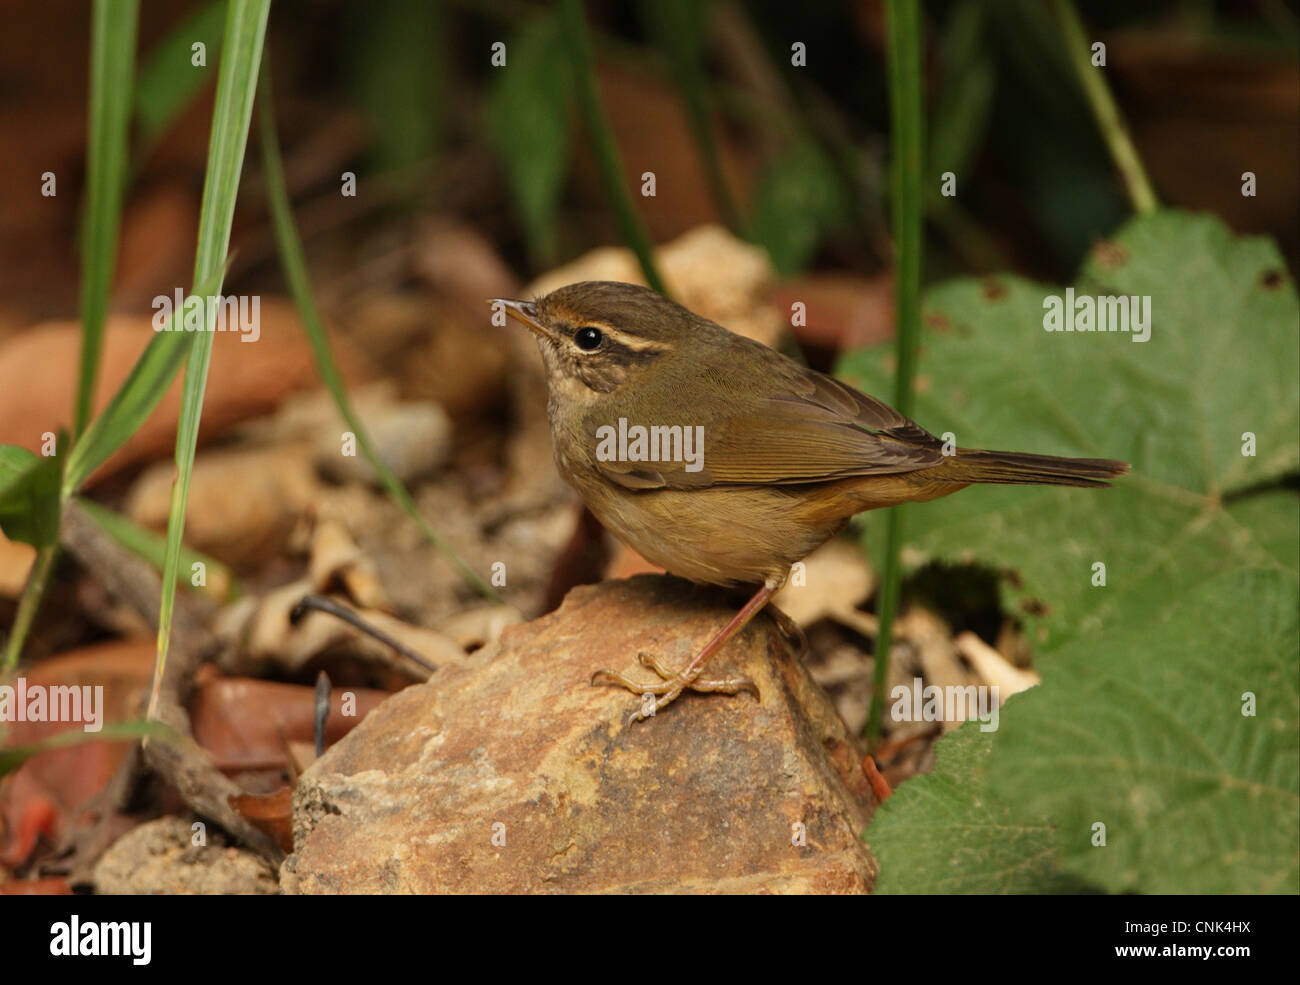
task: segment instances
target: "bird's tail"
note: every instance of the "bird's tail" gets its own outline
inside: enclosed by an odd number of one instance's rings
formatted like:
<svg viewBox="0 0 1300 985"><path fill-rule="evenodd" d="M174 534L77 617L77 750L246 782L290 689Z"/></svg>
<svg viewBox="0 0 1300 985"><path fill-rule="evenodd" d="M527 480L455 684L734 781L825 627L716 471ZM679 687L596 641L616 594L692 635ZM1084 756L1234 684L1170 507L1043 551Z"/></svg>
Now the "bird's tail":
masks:
<svg viewBox="0 0 1300 985"><path fill-rule="evenodd" d="M1130 470L1129 464L1115 460L1060 457L1002 451L958 449L945 465L943 476L962 483L1031 484L1089 487L1109 486L1105 480L1125 474Z"/></svg>

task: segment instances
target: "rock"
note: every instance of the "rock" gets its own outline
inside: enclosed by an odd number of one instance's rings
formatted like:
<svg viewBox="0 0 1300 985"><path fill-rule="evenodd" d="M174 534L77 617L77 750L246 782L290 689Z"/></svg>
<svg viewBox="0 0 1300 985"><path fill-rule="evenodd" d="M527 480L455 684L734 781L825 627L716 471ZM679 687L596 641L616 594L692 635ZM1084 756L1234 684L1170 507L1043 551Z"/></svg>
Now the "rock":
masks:
<svg viewBox="0 0 1300 985"><path fill-rule="evenodd" d="M661 575L576 588L554 614L505 629L500 642L388 699L302 775L294 799L295 852L280 870L283 891L295 893L380 892L864 892L870 888L877 866L859 837L873 806L855 744L824 695L811 680L768 614L760 615L707 668L715 677L740 671L755 681L763 697L688 694L647 722L626 725L637 698L618 688L589 686L592 671L607 667L643 676L634 654L645 648L681 666L736 610L729 596Z"/></svg>
<svg viewBox="0 0 1300 985"><path fill-rule="evenodd" d="M407 484L443 465L450 455L452 446L452 422L439 404L429 401L414 401L358 413L378 456L402 482ZM355 438L350 439L348 454L343 453L346 424L340 422L339 426L318 436L314 449L315 464L322 473L339 482L356 481L381 487L381 481L363 454Z"/></svg>
<svg viewBox="0 0 1300 985"><path fill-rule="evenodd" d="M294 531L316 499L319 486L306 450L287 445L271 448L206 450L198 454L192 471L185 525L185 543L233 567L250 568L261 564L288 548ZM148 466L133 484L125 505L126 514L138 523L165 534L176 470L173 461Z"/></svg>
<svg viewBox="0 0 1300 985"><path fill-rule="evenodd" d="M218 829L209 825L206 833L208 844L193 846L191 822L178 817L164 817L139 826L113 844L97 863L94 872L95 890L100 895L176 894L186 895L209 894L275 894L277 890L275 876L258 856L245 850L229 846Z"/></svg>

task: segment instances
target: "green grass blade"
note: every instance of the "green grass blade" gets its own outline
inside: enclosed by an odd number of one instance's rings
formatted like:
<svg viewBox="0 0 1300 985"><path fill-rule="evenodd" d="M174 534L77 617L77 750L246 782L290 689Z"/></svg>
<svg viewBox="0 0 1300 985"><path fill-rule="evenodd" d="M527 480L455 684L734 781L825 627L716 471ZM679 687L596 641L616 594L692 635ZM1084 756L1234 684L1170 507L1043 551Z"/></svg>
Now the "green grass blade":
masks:
<svg viewBox="0 0 1300 985"><path fill-rule="evenodd" d="M139 7L139 0L96 0L93 7L90 74L86 211L83 225L81 295L82 341L73 433L79 435L89 420L97 374L110 287L115 265L117 239L126 182L127 143Z"/></svg>
<svg viewBox="0 0 1300 985"><path fill-rule="evenodd" d="M58 554L58 543L47 544L39 549L33 567L29 573L19 600L14 622L6 643L3 672L11 671L16 665L22 648L40 605Z"/></svg>
<svg viewBox="0 0 1300 985"><path fill-rule="evenodd" d="M352 408L315 301L303 249L294 224L275 127L269 69L263 72L259 120L262 155L270 213L285 277L303 321L321 378L330 392L348 428L356 435L358 446L394 501L417 523L429 541L454 564L472 587L485 597L501 602L499 594L454 551L421 515L401 482L378 456L364 427Z"/></svg>
<svg viewBox="0 0 1300 985"><path fill-rule="evenodd" d="M141 157L145 156L171 124L211 80L210 69L193 64L193 45L201 42L205 47L205 60L209 65L216 64L220 56L223 26L227 10L227 0L210 0L179 23L170 33L151 48L140 69L134 100L134 107Z"/></svg>
<svg viewBox="0 0 1300 985"><path fill-rule="evenodd" d="M695 0L641 0L640 12L657 44L667 55L697 147L710 190L724 222L736 233L744 232L744 222L724 176L715 131L709 115L706 80L703 64L703 44L709 5Z"/></svg>
<svg viewBox="0 0 1300 985"><path fill-rule="evenodd" d="M117 741L139 738L154 738L165 742L175 740L175 731L163 723L138 720L129 720L121 722L105 724L98 732L87 732L82 729L71 729L57 733L32 743L10 746L0 750L0 778L16 769L33 756L45 751L91 741Z"/></svg>
<svg viewBox="0 0 1300 985"><path fill-rule="evenodd" d="M64 474L62 494L65 498L79 490L89 476L139 429L161 400L184 361L194 334L183 331L183 306L181 311L174 312L167 328L152 339L111 401L73 445ZM208 297L219 291L225 272L219 268L195 289L194 297Z"/></svg>
<svg viewBox="0 0 1300 985"><path fill-rule="evenodd" d="M905 416L911 416L920 327L920 281L922 238L923 114L922 110L920 13L917 0L888 0L886 7L888 34L888 60L893 138L892 193L896 275L897 322L897 365L894 407ZM901 580L900 552L903 539L905 507L897 506L889 509L888 530L878 607L879 631L875 652L872 697L866 729L869 744L873 749L879 737L892 643L893 622L898 603Z"/></svg>
<svg viewBox="0 0 1300 985"><path fill-rule="evenodd" d="M227 262L229 239L247 139L271 0L231 0L228 11L209 147L208 165L202 202L194 274L196 285L222 272ZM194 334L187 360L175 454L177 477L173 485L164 561L158 635L158 656L148 709L148 718L155 719L169 642L186 507L214 335L215 305L205 305L205 330Z"/></svg>
<svg viewBox="0 0 1300 985"><path fill-rule="evenodd" d="M1157 198L1101 70L1091 64L1089 57L1090 50L1079 15L1070 0L1053 0L1067 51L1111 156L1123 179L1135 211L1139 214L1150 214L1158 208Z"/></svg>
<svg viewBox="0 0 1300 985"><path fill-rule="evenodd" d="M127 517L92 500L78 497L76 504L90 519L116 542L147 562L161 572L164 566L166 551L166 538ZM193 571L194 564L202 564L206 570L206 585L198 588L219 602L229 601L239 594L237 578L231 570L220 562L198 551L182 546L179 563L183 571ZM187 585L192 583L182 575L178 584Z"/></svg>
<svg viewBox="0 0 1300 985"><path fill-rule="evenodd" d="M271 0L232 0L228 11L209 148L208 164L200 214L199 233L193 280L197 285L225 267L234 208L242 169L269 9Z"/></svg>
<svg viewBox="0 0 1300 985"><path fill-rule="evenodd" d="M561 8L569 50L588 133L596 151L597 163L623 238L636 255L648 285L661 293L668 293L653 259L653 246L648 230L636 209L626 185L619 151L603 109L596 78L590 39L580 0L562 0Z"/></svg>

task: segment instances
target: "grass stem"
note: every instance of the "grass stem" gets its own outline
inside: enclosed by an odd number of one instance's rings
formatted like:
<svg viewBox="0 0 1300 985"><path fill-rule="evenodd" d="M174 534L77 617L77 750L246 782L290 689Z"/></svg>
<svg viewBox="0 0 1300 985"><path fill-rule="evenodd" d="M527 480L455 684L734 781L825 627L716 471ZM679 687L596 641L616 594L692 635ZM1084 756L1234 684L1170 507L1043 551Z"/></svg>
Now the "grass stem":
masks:
<svg viewBox="0 0 1300 985"><path fill-rule="evenodd" d="M891 176L892 215L895 249L897 324L896 350L897 354L894 406L903 414L911 417L920 328L920 282L922 239L923 114L922 110L920 14L917 0L887 0L886 9L893 148ZM872 697L866 729L869 746L874 747L880 735L893 634L893 625L901 587L900 554L904 531L905 507L899 506L889 509L887 539L877 611L879 624L874 667Z"/></svg>
<svg viewBox="0 0 1300 985"><path fill-rule="evenodd" d="M1136 212L1145 215L1158 209L1158 201L1101 69L1091 64L1089 46L1082 22L1071 0L1053 0L1070 62L1074 67L1108 149L1124 181L1129 197Z"/></svg>
<svg viewBox="0 0 1300 985"><path fill-rule="evenodd" d="M667 290L654 262L653 245L649 233L634 205L625 183L621 157L603 108L596 76L591 43L582 7L581 0L562 0L561 7L566 43L569 49L588 135L593 143L601 176L623 238L637 258L648 286L665 295Z"/></svg>
<svg viewBox="0 0 1300 985"><path fill-rule="evenodd" d="M231 0L227 13L202 199L193 279L195 286L222 276L227 265L232 222L241 176L271 0ZM188 347L175 449L176 478L173 483L166 538L157 641L157 658L147 711L150 721L157 717L171 630L185 516L215 332L216 305L208 303L205 295L203 309L205 316L204 331L196 332ZM218 278L215 293L219 297L222 282Z"/></svg>
<svg viewBox="0 0 1300 985"><path fill-rule="evenodd" d="M53 543L40 548L24 585L11 631L6 644L3 671L7 673L15 669L25 641L45 593L58 553L58 543Z"/></svg>
<svg viewBox="0 0 1300 985"><path fill-rule="evenodd" d="M293 218L275 124L268 59L263 65L259 109L259 131L268 205L283 272L303 322L319 373L348 428L356 437L358 446L392 499L414 520L426 537L458 570L468 583L483 597L501 603L501 597L433 528L421 514L400 480L379 456L365 428L352 407L316 303L304 252Z"/></svg>
<svg viewBox="0 0 1300 985"><path fill-rule="evenodd" d="M80 310L82 325L82 339L73 431L74 438L81 433L90 418L112 277L115 268L117 240L127 173L127 139L131 115L139 0L96 0L93 7L90 76L86 210L83 222Z"/></svg>

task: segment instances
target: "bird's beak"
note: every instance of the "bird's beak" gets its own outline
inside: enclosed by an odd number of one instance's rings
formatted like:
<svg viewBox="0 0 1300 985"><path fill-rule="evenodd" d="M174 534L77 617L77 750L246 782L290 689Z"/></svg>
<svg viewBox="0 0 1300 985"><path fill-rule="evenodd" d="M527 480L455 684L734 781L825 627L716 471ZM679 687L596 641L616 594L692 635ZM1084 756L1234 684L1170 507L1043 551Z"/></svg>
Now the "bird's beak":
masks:
<svg viewBox="0 0 1300 985"><path fill-rule="evenodd" d="M508 315L528 328L535 334L551 342L555 341L554 334L537 319L536 303L507 299L498 298L488 300L492 305L501 304Z"/></svg>

